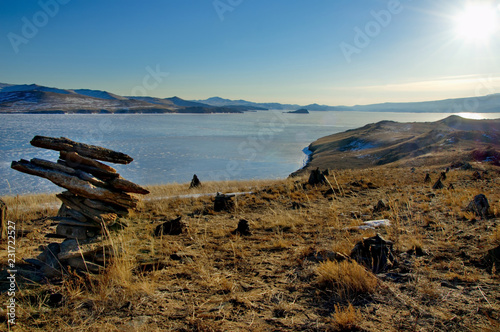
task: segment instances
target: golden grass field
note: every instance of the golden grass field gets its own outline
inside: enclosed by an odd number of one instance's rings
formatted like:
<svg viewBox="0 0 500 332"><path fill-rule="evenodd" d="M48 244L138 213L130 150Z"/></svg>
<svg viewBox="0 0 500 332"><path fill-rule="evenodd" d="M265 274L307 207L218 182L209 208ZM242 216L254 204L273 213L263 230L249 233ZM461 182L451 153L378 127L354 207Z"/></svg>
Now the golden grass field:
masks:
<svg viewBox="0 0 500 332"><path fill-rule="evenodd" d="M49 282L31 282L18 274L16 325L12 331L500 331L500 282L497 267L488 266L483 259L488 250L500 245L500 171L498 167L476 163L472 166L480 171L484 178L474 181L473 171L450 170L445 181L445 189L434 191L430 188L444 167L383 167L360 170L341 170L330 173L328 185L309 187L306 176L277 180L204 183L201 188L189 191L187 183L150 187L151 192L125 221L129 226L109 235L117 256L104 273L97 275L75 273ZM8 216L25 235L19 234L16 242L18 267L22 268L22 258L37 258L42 247L55 240L43 237L55 231L48 217L56 215L59 205L55 195L3 197L9 208ZM351 260L339 262L319 259L331 251L349 255L357 241L377 233L393 242L398 265L377 276ZM250 192L255 193L235 197L235 209L230 212L213 212L213 197L189 198L166 198L193 193ZM484 193L490 202L492 218L483 220L464 210L474 195ZM153 237L153 229L161 223L179 216L188 227L182 235ZM362 231L354 228L365 220L390 219L391 226ZM252 234L246 237L231 234L241 219L248 220ZM2 288L1 303L8 303L5 269L1 275ZM5 308L0 308L0 330L8 330ZM372 208L382 199L390 209L377 213ZM7 265L6 243L1 243L0 263ZM432 183L423 182L426 172L431 174ZM293 209L293 202L299 203L301 208ZM54 301L60 293L62 300ZM446 189L452 183L455 189Z"/></svg>

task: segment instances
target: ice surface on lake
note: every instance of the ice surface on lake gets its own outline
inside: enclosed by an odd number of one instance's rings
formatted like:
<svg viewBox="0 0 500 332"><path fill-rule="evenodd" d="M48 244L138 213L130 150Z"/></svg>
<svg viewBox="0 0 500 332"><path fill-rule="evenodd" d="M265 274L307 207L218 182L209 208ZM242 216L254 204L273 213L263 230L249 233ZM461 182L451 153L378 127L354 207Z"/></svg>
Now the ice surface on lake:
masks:
<svg viewBox="0 0 500 332"><path fill-rule="evenodd" d="M283 114L281 110L252 112L241 114L136 114L69 115L0 114L0 196L9 195L63 191L48 180L18 172L10 168L11 161L22 159L40 158L54 161L58 159L59 152L32 147L29 142L35 135L66 137L76 141L97 145L123 152L135 159L130 165L113 165L123 177L142 185L173 183L188 183L196 173L202 182L239 179L286 178L289 174L302 167L307 151L303 148L318 138L386 119L404 122L419 121L435 121L444 118L450 114L335 112L312 112L308 115Z"/></svg>

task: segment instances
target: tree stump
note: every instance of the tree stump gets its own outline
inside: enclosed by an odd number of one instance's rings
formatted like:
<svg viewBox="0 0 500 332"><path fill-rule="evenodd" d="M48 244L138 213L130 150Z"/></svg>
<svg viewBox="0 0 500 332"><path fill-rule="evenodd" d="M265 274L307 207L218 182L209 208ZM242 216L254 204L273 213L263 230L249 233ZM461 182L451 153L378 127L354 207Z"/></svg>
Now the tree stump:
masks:
<svg viewBox="0 0 500 332"><path fill-rule="evenodd" d="M186 225L183 223L181 221L182 216L179 217L173 220L168 221L159 225L155 228L154 235L155 237L159 237L163 235L179 235L184 232L185 228L186 230Z"/></svg>
<svg viewBox="0 0 500 332"><path fill-rule="evenodd" d="M190 185L189 189L196 188L201 186L201 183L196 174L194 174L191 182Z"/></svg>
<svg viewBox="0 0 500 332"><path fill-rule="evenodd" d="M376 274L384 271L388 268L393 266L397 263L393 253L393 243L384 239L378 233L376 236L364 239L356 244L351 253L350 256L354 260L372 270L372 272Z"/></svg>
<svg viewBox="0 0 500 332"><path fill-rule="evenodd" d="M241 219L238 224L237 228L234 231L230 232L234 235L238 235L247 236L251 235L251 232L249 227L249 223L247 220L243 219Z"/></svg>
<svg viewBox="0 0 500 332"><path fill-rule="evenodd" d="M427 172L424 180L424 183L427 183L431 181L430 174L428 173Z"/></svg>
<svg viewBox="0 0 500 332"><path fill-rule="evenodd" d="M318 169L312 171L308 180L308 183L312 186L314 186L327 183L327 180L325 174L321 172L319 168L316 168Z"/></svg>
<svg viewBox="0 0 500 332"><path fill-rule="evenodd" d="M234 207L234 201L231 199L235 196L233 195L227 195L219 193L218 192L214 200L214 211L217 212L225 211L229 212L233 211Z"/></svg>
<svg viewBox="0 0 500 332"><path fill-rule="evenodd" d="M442 189L444 188L444 184L441 182L441 178L439 178L433 186L432 189L437 190Z"/></svg>

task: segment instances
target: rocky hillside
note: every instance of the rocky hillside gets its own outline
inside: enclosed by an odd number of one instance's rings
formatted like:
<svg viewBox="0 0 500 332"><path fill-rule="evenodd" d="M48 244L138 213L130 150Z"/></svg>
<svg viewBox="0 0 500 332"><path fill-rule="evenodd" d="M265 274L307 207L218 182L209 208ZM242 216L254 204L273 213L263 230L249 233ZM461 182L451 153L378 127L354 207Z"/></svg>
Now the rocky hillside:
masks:
<svg viewBox="0 0 500 332"><path fill-rule="evenodd" d="M372 167L383 165L441 165L458 161L480 161L500 163L500 119L490 120L477 120L465 119L454 115L436 122L414 123L401 123L390 121L384 121L318 139L308 147L312 152L306 169L321 168L343 169Z"/></svg>
<svg viewBox="0 0 500 332"><path fill-rule="evenodd" d="M20 85L0 84L0 113L125 113L239 113L250 110L255 108L242 106L234 107L217 107L205 104L190 102L177 97L169 98L141 97L126 97L113 94L106 91L83 89L67 90L42 86L34 84L28 85Z"/></svg>

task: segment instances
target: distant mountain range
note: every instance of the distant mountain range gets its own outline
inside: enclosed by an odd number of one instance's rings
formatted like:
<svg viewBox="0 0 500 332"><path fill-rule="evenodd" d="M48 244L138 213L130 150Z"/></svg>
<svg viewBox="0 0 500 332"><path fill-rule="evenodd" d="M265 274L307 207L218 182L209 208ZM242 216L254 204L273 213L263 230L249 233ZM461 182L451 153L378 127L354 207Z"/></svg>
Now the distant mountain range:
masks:
<svg viewBox="0 0 500 332"><path fill-rule="evenodd" d="M33 113L37 114L46 113L50 114L79 113L193 113L241 113L247 111L254 111L261 108L251 106L235 105L234 107L209 105L202 103L184 100L177 97L165 98L127 96L121 96L104 91L85 89L62 89L42 86L34 84L28 85L16 85L0 83L0 113Z"/></svg>
<svg viewBox="0 0 500 332"><path fill-rule="evenodd" d="M305 105L270 103L256 103L243 100L231 100L218 97L214 97L204 100L197 100L197 102L215 106L233 106L238 105L259 107L271 109L286 110L292 110L300 108L306 109L309 111L354 111L377 112L399 112L428 113L459 113L463 112L486 113L493 113L500 112L500 93L485 96L434 101L398 103L386 103L367 105L345 106L332 106L315 104Z"/></svg>
<svg viewBox="0 0 500 332"><path fill-rule="evenodd" d="M295 110L301 108L311 111L350 111L403 112L437 112L448 113L475 112L479 113L500 112L500 94L477 97L424 102L398 103L388 103L358 106L333 106L313 104L305 105L270 103L257 103L244 100L233 100L214 97L204 100L189 101L178 97L164 98L141 96L121 96L105 91L85 89L63 89L32 84L28 85L17 85L0 83L0 113L240 113L244 112L274 109L281 110Z"/></svg>

